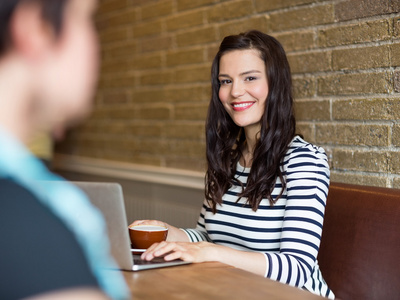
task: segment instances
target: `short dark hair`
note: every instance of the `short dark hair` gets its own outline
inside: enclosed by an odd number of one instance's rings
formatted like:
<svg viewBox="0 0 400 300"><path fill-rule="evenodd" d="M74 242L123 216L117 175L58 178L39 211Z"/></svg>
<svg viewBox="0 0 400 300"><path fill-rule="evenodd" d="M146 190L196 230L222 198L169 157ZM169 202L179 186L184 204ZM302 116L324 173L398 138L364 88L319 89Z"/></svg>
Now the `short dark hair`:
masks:
<svg viewBox="0 0 400 300"><path fill-rule="evenodd" d="M43 19L49 23L53 27L56 34L60 33L62 27L63 15L65 4L68 0L1 0L0 3L0 55L3 55L8 48L12 46L11 43L12 43L10 33L10 22L13 14L18 5L25 3L32 3L37 4L41 7L42 11L42 15Z"/></svg>
<svg viewBox="0 0 400 300"><path fill-rule="evenodd" d="M292 86L290 67L283 47L276 39L271 36L256 30L252 30L241 34L228 36L224 38L213 61L211 70L212 94L206 124L206 151L208 167L206 177L206 185L205 196L216 212L216 204L222 203L222 196L233 184L242 184L234 177L237 163L242 155L241 149L245 141L243 130L235 124L223 106L218 96L220 85L218 76L220 59L225 54L231 51L253 49L259 52L260 58L264 60L268 85L268 93L264 111L261 121L261 128L259 138L255 148L252 165L246 187L239 196L246 197L253 210L257 209L260 202L263 198L269 198L271 205L278 199L272 199L271 194L278 177L282 183L282 192L286 186L280 165L291 141L295 135L295 121L293 105Z"/></svg>

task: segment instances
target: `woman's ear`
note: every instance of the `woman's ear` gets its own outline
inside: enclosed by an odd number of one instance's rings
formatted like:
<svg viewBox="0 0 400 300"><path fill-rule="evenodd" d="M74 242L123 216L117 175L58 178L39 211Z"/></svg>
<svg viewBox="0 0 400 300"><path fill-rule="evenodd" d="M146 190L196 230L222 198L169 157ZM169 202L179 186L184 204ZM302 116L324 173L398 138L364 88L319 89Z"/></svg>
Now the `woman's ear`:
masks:
<svg viewBox="0 0 400 300"><path fill-rule="evenodd" d="M54 43L55 35L51 25L42 18L42 13L40 5L36 3L22 2L15 9L11 19L10 25L11 45L11 49L30 60L35 60L39 59L45 55L49 47Z"/></svg>

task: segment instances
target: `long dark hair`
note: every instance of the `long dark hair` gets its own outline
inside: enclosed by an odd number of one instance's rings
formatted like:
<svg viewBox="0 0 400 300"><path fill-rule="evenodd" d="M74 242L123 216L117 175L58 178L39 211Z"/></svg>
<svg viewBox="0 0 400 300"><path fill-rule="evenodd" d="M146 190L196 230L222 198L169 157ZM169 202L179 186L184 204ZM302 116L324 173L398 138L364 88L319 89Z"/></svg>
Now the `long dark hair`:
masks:
<svg viewBox="0 0 400 300"><path fill-rule="evenodd" d="M211 70L212 94L206 124L206 151L208 167L206 174L205 196L215 213L217 209L217 204L222 204L222 196L234 184L242 185L242 191L239 195L239 199L245 196L249 205L256 211L262 199L267 198L272 206L278 200L286 186L280 166L291 141L295 135L295 121L293 107L292 84L290 68L283 46L274 38L255 29L241 34L228 36L224 38L213 61ZM265 64L269 91L266 101L265 110L261 120L261 128L253 156L252 166L245 189L241 182L235 178L236 166L242 154L241 150L246 138L243 129L236 125L224 108L218 96L220 85L218 77L219 73L219 64L221 57L229 51L252 49L258 50ZM275 186L278 177L282 183L282 190L276 199L272 198L271 193Z"/></svg>
<svg viewBox="0 0 400 300"><path fill-rule="evenodd" d="M62 27L63 15L65 5L68 0L1 0L0 9L0 55L4 54L8 49L11 45L10 26L10 22L14 12L18 5L26 3L31 3L36 4L40 6L43 20L47 21L49 25L51 25L56 35L60 33Z"/></svg>

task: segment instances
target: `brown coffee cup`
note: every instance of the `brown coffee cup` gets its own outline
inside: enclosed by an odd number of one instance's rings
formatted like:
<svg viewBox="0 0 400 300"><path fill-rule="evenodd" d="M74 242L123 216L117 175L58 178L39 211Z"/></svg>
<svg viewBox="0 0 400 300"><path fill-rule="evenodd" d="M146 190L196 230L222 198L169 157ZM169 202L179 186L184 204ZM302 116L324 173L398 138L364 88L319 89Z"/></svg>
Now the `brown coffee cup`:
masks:
<svg viewBox="0 0 400 300"><path fill-rule="evenodd" d="M149 248L152 244L160 242L166 240L168 232L168 228L163 226L151 225L138 225L134 226L129 226L129 234L133 249L145 249Z"/></svg>

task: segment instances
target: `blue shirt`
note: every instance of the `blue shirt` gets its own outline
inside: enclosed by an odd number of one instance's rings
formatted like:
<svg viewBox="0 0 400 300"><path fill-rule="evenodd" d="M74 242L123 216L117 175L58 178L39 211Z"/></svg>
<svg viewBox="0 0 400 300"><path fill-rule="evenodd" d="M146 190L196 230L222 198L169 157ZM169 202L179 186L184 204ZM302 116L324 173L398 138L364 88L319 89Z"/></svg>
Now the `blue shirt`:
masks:
<svg viewBox="0 0 400 300"><path fill-rule="evenodd" d="M109 272L106 268L117 268L115 263L109 253L110 246L108 241L105 223L101 214L90 202L82 191L62 178L48 171L44 164L30 153L23 144L7 132L0 128L0 176L9 178L24 187L32 193L59 218L64 222L74 235L79 243L87 259L89 265L98 281L101 288L113 299L129 299L129 292L122 275L118 272ZM56 181L60 184L48 184L48 181Z"/></svg>

